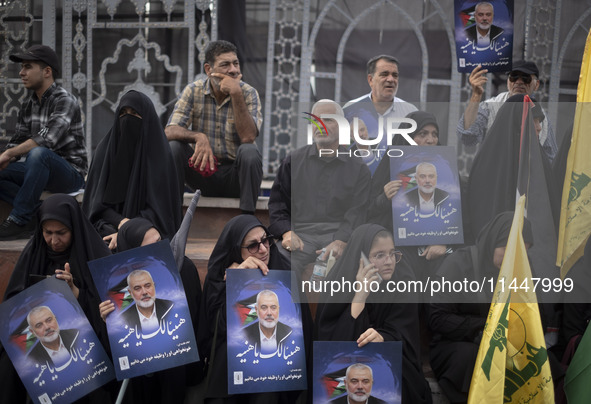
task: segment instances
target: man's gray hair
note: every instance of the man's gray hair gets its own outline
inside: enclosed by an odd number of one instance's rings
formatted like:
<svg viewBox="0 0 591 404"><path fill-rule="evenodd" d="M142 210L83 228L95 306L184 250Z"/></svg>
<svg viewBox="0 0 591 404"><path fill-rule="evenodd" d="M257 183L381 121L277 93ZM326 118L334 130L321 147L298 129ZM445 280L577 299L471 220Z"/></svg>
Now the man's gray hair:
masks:
<svg viewBox="0 0 591 404"><path fill-rule="evenodd" d="M318 101L312 106L311 114L312 113L314 113L315 109L321 105L326 104L331 104L335 106L335 112L337 115L344 116L344 112L342 108L339 104L332 100L328 99L322 99Z"/></svg>
<svg viewBox="0 0 591 404"><path fill-rule="evenodd" d="M55 318L55 315L51 309L47 306L36 306L29 312L26 318L28 323L30 327L34 327L33 326L30 322L30 318L32 315L37 313L43 310L48 310Z"/></svg>
<svg viewBox="0 0 591 404"><path fill-rule="evenodd" d="M150 272L147 271L142 269L138 269L131 272L127 277L127 284L129 288L130 282L130 278L138 276L146 274L152 281L152 283L154 283L153 279L150 273Z"/></svg>
<svg viewBox="0 0 591 404"><path fill-rule="evenodd" d="M492 8L492 9L494 13L494 6L489 2L480 2L476 4L474 10L476 13L476 9L477 9L482 6L488 6Z"/></svg>
<svg viewBox="0 0 591 404"><path fill-rule="evenodd" d="M278 297L276 293L268 289L265 289L258 293L256 299L256 305L258 308L259 302L259 300L261 296L274 296L274 297L277 301L279 304L279 300Z"/></svg>
<svg viewBox="0 0 591 404"><path fill-rule="evenodd" d="M373 382L373 371L371 367L367 365L360 363L356 363L349 366L346 371L346 375L345 376L347 380L349 380L349 376L350 370L355 369L368 369L370 373L371 379Z"/></svg>
<svg viewBox="0 0 591 404"><path fill-rule="evenodd" d="M416 172L420 171L419 170L419 166L421 168L432 167L437 173L437 169L435 165L431 163L427 162L420 162L416 167Z"/></svg>

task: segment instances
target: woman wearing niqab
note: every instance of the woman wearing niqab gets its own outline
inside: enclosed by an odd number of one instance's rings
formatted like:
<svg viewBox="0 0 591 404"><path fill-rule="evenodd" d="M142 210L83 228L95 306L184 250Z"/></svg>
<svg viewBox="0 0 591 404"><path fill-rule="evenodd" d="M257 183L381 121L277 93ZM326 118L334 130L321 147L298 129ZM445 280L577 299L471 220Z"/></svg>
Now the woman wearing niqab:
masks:
<svg viewBox="0 0 591 404"><path fill-rule="evenodd" d="M176 173L169 145L153 105L147 95L131 90L123 96L116 111L115 121L111 129L99 144L95 152L89 172L83 202L83 208L93 224L104 239L110 242L110 248L114 249L117 244L117 232L124 226L137 226L133 218L142 218L148 220L158 232L161 239L172 239L182 220L180 192L177 188Z"/></svg>
<svg viewBox="0 0 591 404"><path fill-rule="evenodd" d="M404 303L405 297L382 293L371 293L367 296L362 309L355 318L353 314L355 310L353 298L359 303L355 292L351 291L327 298L318 306L315 324L315 340L328 341L358 341L363 338L368 342L383 341L403 341L402 358L402 403L432 403L430 388L424 377L420 360L418 307L416 303ZM393 240L392 236L384 227L374 224L365 224L360 226L353 232L342 257L338 260L327 276L326 282L355 282L359 272L366 269L360 269L360 258L362 253L371 260L370 251L378 238ZM394 272L390 274L391 278L386 275L382 276L384 280L409 281L415 279L410 269L403 264L404 260L394 265L394 257L390 257L394 266ZM370 272L365 272L366 279L372 279Z"/></svg>

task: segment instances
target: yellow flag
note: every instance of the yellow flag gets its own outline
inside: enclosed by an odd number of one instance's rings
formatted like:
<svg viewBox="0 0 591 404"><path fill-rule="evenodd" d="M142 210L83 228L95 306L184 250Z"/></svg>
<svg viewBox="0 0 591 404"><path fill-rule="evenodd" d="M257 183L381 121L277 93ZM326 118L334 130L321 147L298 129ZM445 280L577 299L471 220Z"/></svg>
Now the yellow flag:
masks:
<svg viewBox="0 0 591 404"><path fill-rule="evenodd" d="M591 31L588 36L583 57L577 92L577 103L573 128L571 145L568 156L561 205L559 235L557 255L557 265L561 267L561 274L563 278L575 262L582 256L586 241L591 231L591 158L591 106Z"/></svg>
<svg viewBox="0 0 591 404"><path fill-rule="evenodd" d="M534 292L527 253L522 236L525 196L521 196L518 201L505 253L476 361L470 387L468 403L473 404L486 402L487 404L518 403L554 403L553 385L536 296Z"/></svg>

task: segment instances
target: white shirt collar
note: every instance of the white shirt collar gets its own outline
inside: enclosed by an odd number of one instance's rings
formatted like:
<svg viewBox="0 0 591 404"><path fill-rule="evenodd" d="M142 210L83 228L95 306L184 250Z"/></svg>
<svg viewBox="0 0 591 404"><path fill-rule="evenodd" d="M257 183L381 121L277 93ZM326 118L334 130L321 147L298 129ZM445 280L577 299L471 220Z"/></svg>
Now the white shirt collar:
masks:
<svg viewBox="0 0 591 404"><path fill-rule="evenodd" d="M54 350L42 344L41 344L51 359L54 365L58 366L66 362L70 359L70 353L65 346L62 339L60 334L59 339L59 348L56 350Z"/></svg>
<svg viewBox="0 0 591 404"><path fill-rule="evenodd" d="M145 334L153 331L159 328L159 324L157 316L156 317L155 302L150 317L145 317L139 309L139 307L136 302L136 309L138 313L142 331Z"/></svg>
<svg viewBox="0 0 591 404"><path fill-rule="evenodd" d="M477 35L477 46L480 47L488 47L490 44L490 37L491 29L489 28L486 34L487 35L481 35L477 27L476 31Z"/></svg>

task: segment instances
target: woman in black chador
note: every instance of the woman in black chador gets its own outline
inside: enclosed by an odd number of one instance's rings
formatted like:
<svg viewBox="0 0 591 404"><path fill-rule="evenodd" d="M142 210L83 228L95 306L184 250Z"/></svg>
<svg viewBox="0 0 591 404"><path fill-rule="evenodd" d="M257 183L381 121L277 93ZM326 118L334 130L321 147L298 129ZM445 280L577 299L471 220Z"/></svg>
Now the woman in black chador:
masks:
<svg viewBox="0 0 591 404"><path fill-rule="evenodd" d="M115 121L110 131L101 141L96 149L88 175L83 204L83 208L93 224L112 250L117 248L118 231L125 227L133 227L137 226L135 218L142 218L148 220L156 231L149 235L154 239L146 241L151 242L161 239L171 239L179 227L182 218L180 193L176 180L176 173L169 145L153 105L148 96L136 91L130 91L122 97L116 112Z"/></svg>
<svg viewBox="0 0 591 404"><path fill-rule="evenodd" d="M253 394L227 395L227 371L226 285L225 281L227 268L242 268L259 269L266 275L269 269L290 270L290 261L279 252L268 231L254 215L240 215L230 220L224 228L213 250L208 263L208 271L203 290L203 302L201 306L201 315L199 342L200 356L208 357L209 363L205 398L205 403L241 404L246 403L267 403L271 404L295 402L300 392L260 393ZM305 340L308 334L306 330L311 327L310 315L306 306L302 305L302 318Z"/></svg>
<svg viewBox="0 0 591 404"><path fill-rule="evenodd" d="M430 354L431 366L444 393L452 403L462 403L467 401L473 370L492 298L492 293L483 293L482 295L470 294L453 296L449 293L440 293L433 296L430 312L430 326L433 332ZM444 261L436 275L452 282L456 280L480 281L484 278L497 280L504 255L513 219L514 212L505 212L497 215L478 234L475 245L457 250ZM530 222L525 218L522 234L527 247L533 243L533 236Z"/></svg>
<svg viewBox="0 0 591 404"><path fill-rule="evenodd" d="M77 201L71 196L64 194L55 194L46 199L42 204L38 213L39 224L34 234L25 247L16 264L5 293L5 300L15 295L45 276L55 275L59 279L65 280L69 285L94 329L100 337L103 325L98 309L99 297L87 264L88 261L107 256L111 254L90 222L84 215Z"/></svg>
<svg viewBox="0 0 591 404"><path fill-rule="evenodd" d="M4 296L5 301L45 277L53 275L67 282L88 319L104 346L108 349L106 330L100 318L98 307L100 299L86 262L110 255L111 253L88 219L84 215L77 201L71 196L63 194L55 194L45 200L38 211L38 225L33 236L23 250L15 266ZM4 350L0 346L0 373L3 377L5 389L0 397L0 403L24 402L25 391ZM80 400L86 402L101 402L112 400L106 391L114 385L107 385Z"/></svg>
<svg viewBox="0 0 591 404"><path fill-rule="evenodd" d="M370 342L403 341L402 367L402 403L432 403L430 388L423 375L420 360L418 308L417 303L403 303L407 297L398 296L394 293L370 293L360 292L341 293L327 298L319 305L316 317L316 339L326 341L356 341L360 347ZM386 282L392 280L405 281L414 280L413 272L400 261L400 253L394 250L393 236L384 227L374 224L363 224L353 232L342 257L337 262L327 276L326 280L336 282L375 281ZM362 252L370 263L366 265L362 258Z"/></svg>

